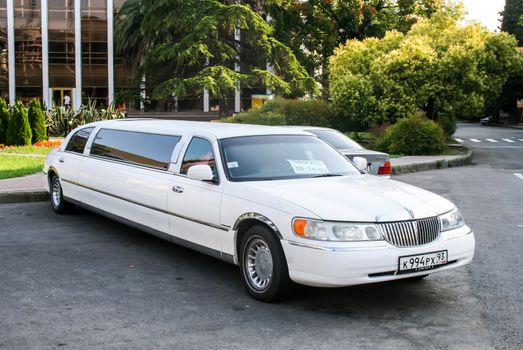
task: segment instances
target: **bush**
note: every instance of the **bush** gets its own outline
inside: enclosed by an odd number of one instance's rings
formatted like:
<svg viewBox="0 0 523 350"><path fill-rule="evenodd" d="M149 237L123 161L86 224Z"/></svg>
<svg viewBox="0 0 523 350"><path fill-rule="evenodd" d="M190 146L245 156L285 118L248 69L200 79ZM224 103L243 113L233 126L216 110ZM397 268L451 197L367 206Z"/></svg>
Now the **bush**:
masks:
<svg viewBox="0 0 523 350"><path fill-rule="evenodd" d="M447 136L450 136L454 134L456 130L457 126L456 118L452 115L444 113L439 113L438 116L438 124L440 125Z"/></svg>
<svg viewBox="0 0 523 350"><path fill-rule="evenodd" d="M28 112L28 119L31 127L32 135L32 144L36 143L40 141L44 141L48 139L47 135L45 118L44 113L41 107L40 101L38 99L34 99L30 101Z"/></svg>
<svg viewBox="0 0 523 350"><path fill-rule="evenodd" d="M379 139L376 145L378 149L394 154L417 155L426 155L439 153L444 149L445 143L445 135L443 129L434 122L422 116L418 115L401 119L395 124L389 127L383 135Z"/></svg>
<svg viewBox="0 0 523 350"><path fill-rule="evenodd" d="M7 143L6 139L6 135L9 121L10 117L10 113L6 102L4 99L0 98L0 144L5 144Z"/></svg>
<svg viewBox="0 0 523 350"><path fill-rule="evenodd" d="M331 111L327 102L320 100L297 100L277 98L277 99L268 102L260 108L264 112L274 112L285 116L288 125L315 126L331 127L333 123L333 117Z"/></svg>
<svg viewBox="0 0 523 350"><path fill-rule="evenodd" d="M287 125L285 116L277 113L271 112L264 112L259 108L257 109L252 109L245 112L240 113L234 116L220 120L223 122L230 123L248 124L267 125Z"/></svg>
<svg viewBox="0 0 523 350"><path fill-rule="evenodd" d="M333 121L329 106L325 101L315 100L293 100L277 98L264 104L262 107L252 109L229 118L222 119L223 122L240 123L264 125L295 125L332 127Z"/></svg>
<svg viewBox="0 0 523 350"><path fill-rule="evenodd" d="M51 135L66 135L71 130L79 126L89 123L104 120L120 119L125 118L125 112L116 108L114 102L105 108L97 108L95 100L88 100L86 105L82 105L76 112L71 108L66 108L63 106L59 106L53 105L51 109L45 111L46 119L46 124Z"/></svg>
<svg viewBox="0 0 523 350"><path fill-rule="evenodd" d="M7 145L20 146L31 145L32 135L31 127L29 123L27 110L21 101L18 101L15 106L12 107L12 114L9 120L6 136Z"/></svg>

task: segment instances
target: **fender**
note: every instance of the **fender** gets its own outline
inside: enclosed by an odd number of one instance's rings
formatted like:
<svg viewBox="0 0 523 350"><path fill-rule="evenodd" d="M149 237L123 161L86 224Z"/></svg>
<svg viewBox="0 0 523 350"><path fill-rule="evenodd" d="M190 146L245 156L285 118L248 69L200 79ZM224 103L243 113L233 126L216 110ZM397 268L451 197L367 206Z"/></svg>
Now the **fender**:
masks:
<svg viewBox="0 0 523 350"><path fill-rule="evenodd" d="M280 232L274 223L264 215L254 212L249 212L241 215L238 218L234 224L232 229L237 233L239 226L243 221L248 220L256 220L261 222L265 224L271 228L280 239L284 239L283 238Z"/></svg>

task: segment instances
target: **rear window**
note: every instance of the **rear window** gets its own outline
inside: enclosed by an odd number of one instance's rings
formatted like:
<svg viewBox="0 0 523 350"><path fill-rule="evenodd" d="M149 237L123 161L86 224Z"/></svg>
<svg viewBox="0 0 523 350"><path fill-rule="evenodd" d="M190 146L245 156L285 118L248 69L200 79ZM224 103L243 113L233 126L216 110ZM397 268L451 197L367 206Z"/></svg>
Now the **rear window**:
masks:
<svg viewBox="0 0 523 350"><path fill-rule="evenodd" d="M91 155L97 156L139 165L163 169L168 169L172 153L176 145L180 139L180 136L164 135L138 132L107 129L101 129L97 134L91 148Z"/></svg>
<svg viewBox="0 0 523 350"><path fill-rule="evenodd" d="M328 143L335 148L339 150L342 149L363 149L363 147L356 142L351 139L340 132L333 130L326 130L319 129L315 130L305 130L317 136L324 141Z"/></svg>
<svg viewBox="0 0 523 350"><path fill-rule="evenodd" d="M94 129L94 127L87 127L89 128L84 128L76 132L70 139L65 149L67 151L76 153L80 153L80 154L84 152L84 149L88 139Z"/></svg>

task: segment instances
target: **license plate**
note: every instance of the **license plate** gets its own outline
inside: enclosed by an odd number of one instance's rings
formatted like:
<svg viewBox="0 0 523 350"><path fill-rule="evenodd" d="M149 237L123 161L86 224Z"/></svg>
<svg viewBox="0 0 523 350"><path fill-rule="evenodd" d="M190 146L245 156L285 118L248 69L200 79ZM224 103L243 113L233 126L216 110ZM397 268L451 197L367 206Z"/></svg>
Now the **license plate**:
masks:
<svg viewBox="0 0 523 350"><path fill-rule="evenodd" d="M441 265L447 264L448 260L448 251L444 250L445 251L440 251L423 254L414 255L399 257L399 264L398 273L406 273L423 271L432 269Z"/></svg>

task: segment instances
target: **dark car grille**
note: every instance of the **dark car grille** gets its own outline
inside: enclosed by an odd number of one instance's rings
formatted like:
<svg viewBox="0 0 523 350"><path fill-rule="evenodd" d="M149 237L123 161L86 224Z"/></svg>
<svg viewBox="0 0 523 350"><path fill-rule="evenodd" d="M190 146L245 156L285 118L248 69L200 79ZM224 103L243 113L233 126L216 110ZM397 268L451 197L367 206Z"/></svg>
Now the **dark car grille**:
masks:
<svg viewBox="0 0 523 350"><path fill-rule="evenodd" d="M407 221L384 223L379 224L379 225L386 241L393 245L400 247L410 247L424 245L434 241L439 237L440 231L440 223L438 217L424 219Z"/></svg>

